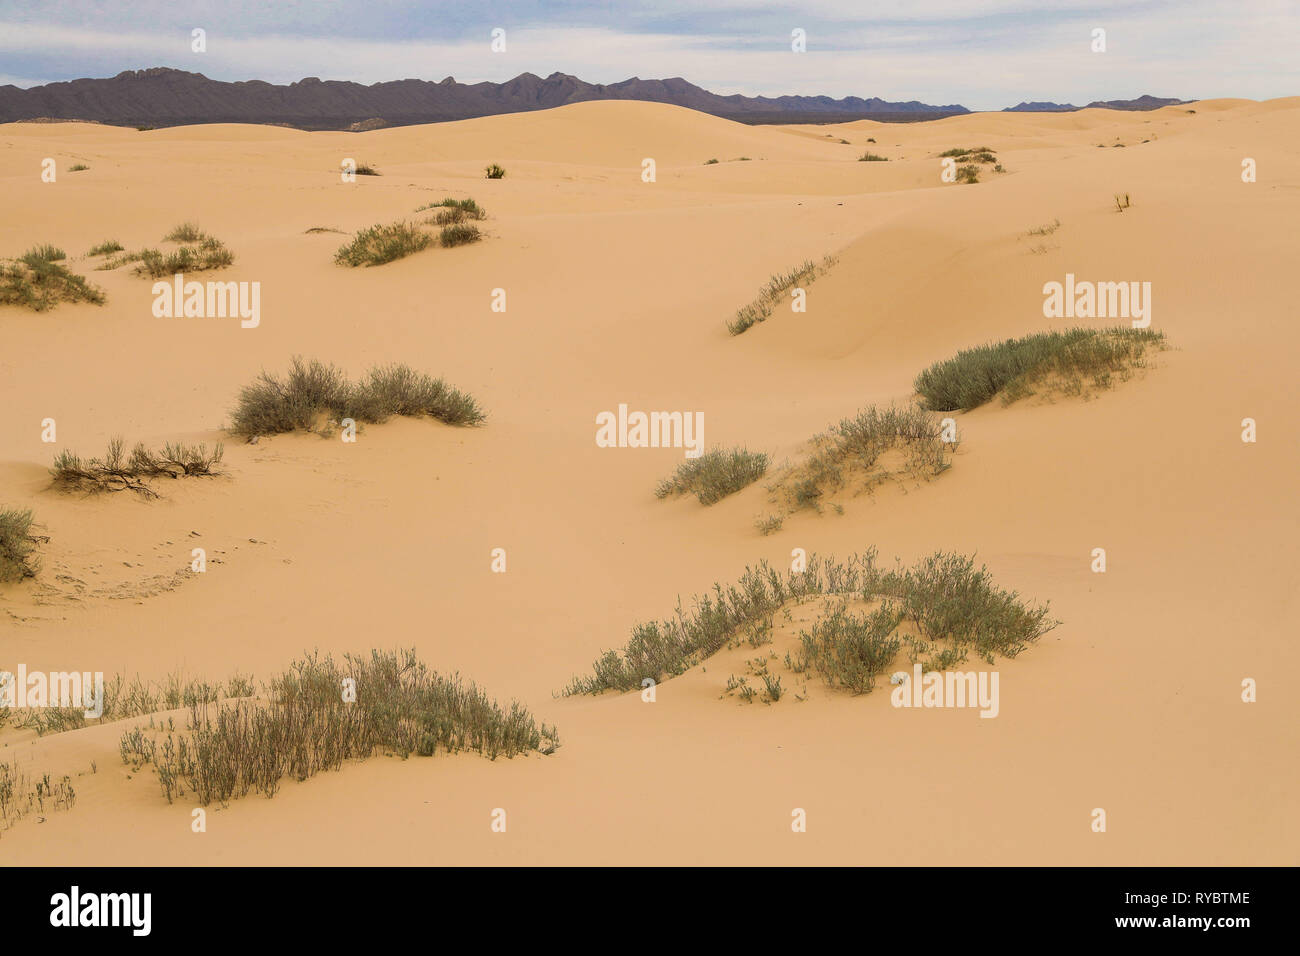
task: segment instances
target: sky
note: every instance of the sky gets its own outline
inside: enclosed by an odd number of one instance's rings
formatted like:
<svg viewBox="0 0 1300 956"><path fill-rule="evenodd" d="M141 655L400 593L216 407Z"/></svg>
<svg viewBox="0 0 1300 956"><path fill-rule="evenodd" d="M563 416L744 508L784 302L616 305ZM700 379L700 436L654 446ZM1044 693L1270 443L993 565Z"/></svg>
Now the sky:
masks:
<svg viewBox="0 0 1300 956"><path fill-rule="evenodd" d="M83 77L108 77L128 69L168 66L223 80L259 79L283 84L309 76L369 83L410 78L502 81L527 71L543 76L559 71L596 83L679 76L721 94L863 96L989 110L1029 100L1075 103L1153 95L1195 99L1238 97L1261 99L1300 94L1300 0L798 0L659 0L655 2L554 0L396 2L392 0L130 0L126 2L0 0L0 83L24 87ZM806 52L791 51L791 34L797 28L806 33ZM1106 52L1092 52L1093 30L1106 30ZM191 50L191 31L206 31L206 51ZM492 30L505 30L505 51L491 50Z"/></svg>

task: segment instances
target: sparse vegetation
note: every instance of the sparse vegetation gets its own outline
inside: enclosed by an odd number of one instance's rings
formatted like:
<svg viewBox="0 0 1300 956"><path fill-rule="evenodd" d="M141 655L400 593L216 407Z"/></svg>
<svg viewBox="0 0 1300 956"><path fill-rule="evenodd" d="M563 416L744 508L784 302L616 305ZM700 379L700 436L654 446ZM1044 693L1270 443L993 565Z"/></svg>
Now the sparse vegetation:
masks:
<svg viewBox="0 0 1300 956"><path fill-rule="evenodd" d="M381 265L404 257L427 248L434 242L434 237L408 222L398 222L386 225L376 225L360 231L350 243L340 247L335 256L335 263L352 267Z"/></svg>
<svg viewBox="0 0 1300 956"><path fill-rule="evenodd" d="M223 454L223 446L219 442L210 453L203 443L192 446L168 442L160 452L151 452L140 442L127 456L122 437L111 439L105 457L85 460L65 449L57 455L50 470L55 486L64 489L94 492L131 490L145 497L158 497L149 484L152 480L163 477L176 478L215 475Z"/></svg>
<svg viewBox="0 0 1300 956"><path fill-rule="evenodd" d="M967 164L959 167L956 172L956 182L964 184L973 184L979 182L979 167L973 164Z"/></svg>
<svg viewBox="0 0 1300 956"><path fill-rule="evenodd" d="M442 227L440 231L439 240L441 245L448 248L467 244L479 241L482 237L480 230L472 224L459 222Z"/></svg>
<svg viewBox="0 0 1300 956"><path fill-rule="evenodd" d="M351 384L341 370L316 361L306 362L296 356L285 379L265 372L254 383L243 388L232 416L232 433L245 436L266 435L302 429L314 430L325 420L340 421L347 417L363 423L380 423L395 415L408 416L426 415L448 425L467 426L480 424L487 418L472 397L424 373L417 373L405 365L374 367L360 383Z"/></svg>
<svg viewBox="0 0 1300 956"><path fill-rule="evenodd" d="M73 273L57 261L65 257L62 250L50 245L36 246L16 260L0 261L0 305L21 305L39 312L47 311L61 302L88 302L102 305L106 298L102 290L88 283L84 277Z"/></svg>
<svg viewBox="0 0 1300 956"><path fill-rule="evenodd" d="M1117 211L1122 213L1125 209L1130 208L1131 203L1129 194L1126 193L1121 196L1117 193L1114 197L1115 205Z"/></svg>
<svg viewBox="0 0 1300 956"><path fill-rule="evenodd" d="M212 706L192 705L188 726L178 734L169 731L161 741L137 728L124 734L119 745L124 762L137 770L152 762L167 801L191 792L201 804L222 803L255 792L274 797L284 776L302 781L322 771L340 768L346 760L370 758L376 752L429 756L439 752L476 751L492 759L537 751L551 754L559 745L558 735L514 701L505 709L473 684L464 685L457 674L447 678L429 670L410 650L391 652L373 650L369 657L346 655L341 665L315 654L303 657L271 682L266 700L243 700ZM346 680L354 681L355 700L344 701L340 691Z"/></svg>
<svg viewBox="0 0 1300 956"><path fill-rule="evenodd" d="M854 417L844 419L828 431L812 438L813 451L805 461L785 470L770 487L781 496L789 513L806 508L820 510L824 498L848 486L852 477L868 489L890 479L902 477L933 478L949 468L953 444L942 441L939 426L916 405L865 408Z"/></svg>
<svg viewBox="0 0 1300 956"><path fill-rule="evenodd" d="M93 247L88 251L87 255L91 257L105 255L123 251L124 247L115 240L108 240Z"/></svg>
<svg viewBox="0 0 1300 956"><path fill-rule="evenodd" d="M710 505L760 479L766 472L768 461L767 454L750 452L742 447L727 451L713 449L693 459L687 459L678 468L672 477L661 482L654 493L661 499L693 492L702 505Z"/></svg>
<svg viewBox="0 0 1300 956"><path fill-rule="evenodd" d="M485 168L485 178L492 179L503 179L506 175L506 170L497 163L493 163Z"/></svg>
<svg viewBox="0 0 1300 956"><path fill-rule="evenodd" d="M1090 386L1099 389L1111 387L1113 376L1124 380L1134 367L1143 367L1146 350L1165 348L1165 336L1159 331L1121 326L1102 330L1081 328L1041 333L964 350L952 358L933 364L918 375L914 383L927 408L937 411L968 410L983 404L1001 393L1005 405L1043 388L1081 395Z"/></svg>
<svg viewBox="0 0 1300 956"><path fill-rule="evenodd" d="M7 829L20 819L32 813L44 813L47 809L69 809L75 802L76 796L69 777L65 775L58 781L52 780L49 774L43 774L39 780L32 782L15 758L7 762L0 762L0 829Z"/></svg>
<svg viewBox="0 0 1300 956"><path fill-rule="evenodd" d="M233 264L234 256L218 239L204 235L195 245L187 244L172 252L164 254L157 250L150 249L142 250L138 255L138 263L134 274L157 279L178 273L191 273L225 268Z"/></svg>
<svg viewBox="0 0 1300 956"><path fill-rule="evenodd" d="M354 171L356 175L371 176L381 176L380 172L372 164L366 163L358 163Z"/></svg>
<svg viewBox="0 0 1300 956"><path fill-rule="evenodd" d="M91 168L87 165L79 163L69 166L68 171L71 172L86 171Z"/></svg>
<svg viewBox="0 0 1300 956"><path fill-rule="evenodd" d="M163 241L183 243L198 242L206 238L206 234L202 231L198 225L192 222L183 222L163 237Z"/></svg>
<svg viewBox="0 0 1300 956"><path fill-rule="evenodd" d="M1059 219L1055 219L1052 223L1043 225L1029 230L1025 235L1034 236L1048 236L1054 233L1061 225Z"/></svg>
<svg viewBox="0 0 1300 956"><path fill-rule="evenodd" d="M870 162L887 161L887 158L877 154L868 151L859 157L859 161Z"/></svg>
<svg viewBox="0 0 1300 956"><path fill-rule="evenodd" d="M38 538L30 532L34 516L30 510L0 509L0 583L11 583L35 576L39 569L39 561L35 555Z"/></svg>
<svg viewBox="0 0 1300 956"><path fill-rule="evenodd" d="M331 227L320 227L319 226L309 228L304 232L307 234L334 233L345 234L343 230Z"/></svg>
<svg viewBox="0 0 1300 956"><path fill-rule="evenodd" d="M733 335L739 335L754 325L764 321L771 315L775 307L791 289L814 281L820 274L824 274L836 261L834 257L827 255L819 267L809 259L786 274L773 275L761 290L754 301L738 310L735 319L728 323L728 331Z"/></svg>
<svg viewBox="0 0 1300 956"><path fill-rule="evenodd" d="M436 214L425 221L437 225L444 225L455 224L470 220L482 220L486 218L486 211L471 198L459 200L448 197L437 203L427 204L416 209L416 213L431 210L436 210Z"/></svg>
<svg viewBox="0 0 1300 956"><path fill-rule="evenodd" d="M716 158L711 158L705 162L705 165L719 164L719 160Z"/></svg>
<svg viewBox="0 0 1300 956"><path fill-rule="evenodd" d="M877 567L875 548L841 563L809 554L805 570L779 573L764 562L747 570L735 586L715 585L711 593L697 597L689 614L679 605L673 618L635 626L623 651L607 651L594 662L592 676L575 678L562 693L569 695L640 689L642 680L678 676L724 648L769 643L774 615L813 599L831 601L830 609L800 634L800 647L785 659L794 673L816 672L830 685L865 694L905 645L911 658L930 670L956 666L973 653L991 665L997 655L1015 657L1058 623L1048 619L1048 607L1030 608L1016 594L995 587L986 568L976 570L973 558L938 552L909 567L888 571ZM750 663L752 672L764 681L769 702L782 697L778 678L767 669L774 655ZM747 682L732 675L726 691L744 693ZM851 601L870 610L850 611Z"/></svg>

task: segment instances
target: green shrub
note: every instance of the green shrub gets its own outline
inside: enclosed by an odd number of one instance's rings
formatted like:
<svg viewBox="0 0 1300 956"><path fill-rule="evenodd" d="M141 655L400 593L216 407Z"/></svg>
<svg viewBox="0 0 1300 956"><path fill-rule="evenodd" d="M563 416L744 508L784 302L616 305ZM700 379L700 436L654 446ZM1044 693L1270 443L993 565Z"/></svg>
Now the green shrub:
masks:
<svg viewBox="0 0 1300 956"><path fill-rule="evenodd" d="M710 505L758 480L766 473L768 456L762 453L754 453L742 448L729 450L713 449L693 459L687 459L680 465L672 477L661 482L654 493L661 499L693 492L702 505Z"/></svg>
<svg viewBox="0 0 1300 956"><path fill-rule="evenodd" d="M478 241L482 238L482 234L476 226L466 223L457 223L444 226L440 232L439 239L442 247L453 247L468 244Z"/></svg>
<svg viewBox="0 0 1300 956"><path fill-rule="evenodd" d="M39 562L36 556L37 537L31 534L33 516L31 510L0 509L0 583L19 581L34 576L39 570Z"/></svg>
<svg viewBox="0 0 1300 956"><path fill-rule="evenodd" d="M51 263L67 259L64 250L51 244L43 244L32 248L21 257L21 261L30 264L37 261Z"/></svg>
<svg viewBox="0 0 1300 956"><path fill-rule="evenodd" d="M754 325L764 321L773 313L775 307L791 289L802 284L809 284L826 271L835 263L834 257L827 255L819 266L808 260L785 274L773 275L759 293L755 300L738 310L735 319L728 323L728 331L733 335L739 335Z"/></svg>
<svg viewBox="0 0 1300 956"><path fill-rule="evenodd" d="M485 168L485 177L489 179L501 179L505 177L506 173L505 169L496 163L493 163Z"/></svg>
<svg viewBox="0 0 1300 956"><path fill-rule="evenodd" d="M179 225L163 237L163 241L167 241L183 243L190 242L197 242L204 239L206 235L197 224L187 221Z"/></svg>
<svg viewBox="0 0 1300 956"><path fill-rule="evenodd" d="M233 264L234 256L220 241L212 237L205 236L195 245L185 245L167 254L151 249L142 250L138 255L138 264L134 270L136 274L156 279L179 273L191 273L224 268ZM131 261L127 256L121 261Z"/></svg>
<svg viewBox="0 0 1300 956"><path fill-rule="evenodd" d="M268 699L192 707L188 727L177 736L169 732L160 744L137 728L123 735L120 746L124 762L136 768L153 763L167 801L191 791L200 804L222 803L254 792L273 797L285 776L301 781L326 770L338 770L346 761L367 758L378 752L430 756L438 752L475 751L493 759L537 751L551 754L558 746L558 735L515 701L503 708L472 683L466 686L457 674L447 678L429 670L410 650L391 652L373 650L369 657L346 655L341 665L314 653L292 663L291 668L271 681ZM344 701L341 690L347 680L354 681L355 700Z"/></svg>
<svg viewBox="0 0 1300 956"><path fill-rule="evenodd" d="M93 256L108 255L112 253L123 251L124 247L115 240L108 240L93 247L88 251L87 256Z"/></svg>
<svg viewBox="0 0 1300 956"><path fill-rule="evenodd" d="M886 157L868 151L859 157L859 161L872 162L887 161Z"/></svg>
<svg viewBox="0 0 1300 956"><path fill-rule="evenodd" d="M0 305L21 305L39 312L49 310L61 302L89 302L93 304L103 304L105 297L103 291L87 282L84 277L73 273L57 262L44 257L52 252L62 258L62 251L46 246L32 250L19 259L0 262Z"/></svg>
<svg viewBox="0 0 1300 956"><path fill-rule="evenodd" d="M1081 328L1035 334L964 350L952 358L933 364L918 375L914 383L927 408L937 411L966 410L982 405L1001 393L1005 405L1033 393L1041 385L1070 394L1082 394L1089 388L1108 388L1114 375L1125 380L1134 368L1143 366L1146 350L1165 348L1165 336L1159 331L1119 326L1102 330Z"/></svg>
<svg viewBox="0 0 1300 956"><path fill-rule="evenodd" d="M387 225L376 225L358 232L351 242L341 247L336 254L335 263L351 267L381 265L404 257L427 248L434 240L432 236L422 231L415 225L405 222L398 222Z"/></svg>
<svg viewBox="0 0 1300 956"><path fill-rule="evenodd" d="M349 417L358 422L379 423L395 415L409 416L427 415L448 425L465 426L481 424L487 418L473 398L443 382L399 364L373 368L362 382L352 385L341 370L314 360L308 363L295 356L285 380L264 371L254 383L243 388L232 416L232 433L248 436L273 434L316 427L322 418L338 421Z"/></svg>

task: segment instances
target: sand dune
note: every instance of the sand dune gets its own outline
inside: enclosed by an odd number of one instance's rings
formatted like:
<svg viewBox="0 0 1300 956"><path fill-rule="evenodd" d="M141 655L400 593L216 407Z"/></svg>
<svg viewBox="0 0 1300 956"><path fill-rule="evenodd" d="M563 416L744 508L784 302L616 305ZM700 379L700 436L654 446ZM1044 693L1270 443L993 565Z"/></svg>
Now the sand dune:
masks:
<svg viewBox="0 0 1300 956"><path fill-rule="evenodd" d="M8 408L0 439L0 507L32 508L47 542L36 580L0 588L0 666L223 678L236 670L268 678L301 652L412 646L439 671L459 671L558 726L564 745L551 757L374 759L211 813L207 835L189 833L191 803L166 804L151 774L129 775L117 754L117 723L46 736L0 727L0 757L74 778L78 803L0 834L0 861L40 864L471 863L1282 864L1296 862L1297 706L1284 681L1295 668L1296 464L1287 388L1299 342L1289 281L1300 200L1300 97L1273 101L1217 100L1143 113L975 114L922 123L755 128L656 103L603 102L447 124L344 135L241 125L138 131L82 124L0 125L1 257L50 241L108 295L106 305L66 304L43 314L0 306L0 375ZM1002 585L1050 606L1062 624L1002 671L1001 714L892 709L886 687L857 698L812 684L809 700L747 705L718 697L743 655L722 656L660 686L653 706L633 694L558 699L552 695L631 629L763 558L786 567L794 547L845 556L874 544L889 564L946 548L979 555ZM600 449L593 442L595 414L617 407L702 410L706 445L744 445L795 461L814 433L872 403L908 402L917 371L968 346L1075 323L1044 318L1042 285L1065 276L1152 283L1152 321L1172 346L1132 380L1087 399L1028 400L955 414L963 440L948 473L846 500L843 514L799 512L769 537L753 529L767 494L759 482L709 508L651 493L683 459L680 449ZM245 444L222 433L241 386L301 353L356 373L401 361L471 392L490 416L477 430L406 418L366 427L355 446L296 432ZM235 265L213 277L262 283L262 321L154 318L150 279L95 269L85 250L108 237L140 249L192 219L235 251ZM227 475L163 483L160 500L56 493L46 471L57 447L95 455L116 434L151 444L225 440ZM355 271L332 264L338 233L400 218L449 194L485 205L484 241ZM725 324L772 274L831 253L838 262L809 288L806 314L783 309L737 338ZM972 186L940 183L938 152L987 145L1005 168ZM383 175L340 183L342 157L375 163ZM194 541L209 550L207 574L186 572ZM791 808L808 810L808 833L790 834ZM509 833L489 831L494 807L509 809ZM58 182L39 182L41 158L56 158ZM1109 832L1090 832L1092 808L1107 808ZM1092 548L1107 548L1107 574L1089 571ZM491 573L490 551L507 548L509 572ZM1259 422L1258 444L1239 440L1244 417ZM1259 702L1240 702L1242 679L1258 680ZM1258 160L1259 182L1241 182L1242 158ZM58 444L40 441L45 417L57 419ZM656 159L657 182L640 181L643 158ZM509 169L503 181L481 178L489 161ZM508 290L508 312L490 311L496 288ZM869 148L889 162L856 161Z"/></svg>

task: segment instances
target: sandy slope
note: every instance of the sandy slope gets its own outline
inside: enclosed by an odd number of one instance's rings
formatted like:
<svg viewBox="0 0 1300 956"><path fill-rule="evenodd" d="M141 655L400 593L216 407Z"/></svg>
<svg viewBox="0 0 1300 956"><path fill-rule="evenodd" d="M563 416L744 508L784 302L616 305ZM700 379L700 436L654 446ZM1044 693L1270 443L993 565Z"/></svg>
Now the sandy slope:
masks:
<svg viewBox="0 0 1300 956"><path fill-rule="evenodd" d="M438 670L458 670L559 726L564 745L554 757L377 759L211 813L206 835L189 833L189 804L168 807L148 774L130 780L116 755L120 724L43 738L0 732L0 756L76 777L78 805L0 836L0 862L53 863L1296 863L1295 572L1298 555L1290 386L1299 341L1291 282L1300 196L1300 100L1207 102L1148 113L989 114L907 125L751 128L668 106L619 102L356 135L228 125L143 132L75 124L0 126L1 255L49 240L76 254L110 236L135 249L194 218L238 254L225 278L263 282L263 324L153 318L148 281L72 261L108 291L108 305L0 311L0 372L7 414L0 435L0 504L33 508L50 539L40 583L0 588L0 659L45 669L269 676L306 647L336 652L412 644ZM1063 624L1015 662L1003 662L1001 715L892 709L886 692L747 706L718 697L735 655L663 685L653 706L633 695L553 700L552 693L643 620L765 558L785 565L793 547L844 554L875 544L888 562L944 548L978 552L1004 585L1050 604ZM963 440L953 468L936 482L847 501L845 515L793 517L771 538L752 529L766 493L757 485L711 508L651 496L682 453L595 447L594 414L617 407L704 411L706 441L797 456L810 435L868 403L908 399L918 369L967 345L1044 328L1041 285L1070 271L1085 279L1152 281L1155 323L1175 345L1147 374L1095 399L989 406L958 418ZM227 446L228 478L164 487L162 501L69 498L49 491L39 420L56 417L61 445L96 454L113 433L149 442L216 440L240 385L300 352L357 371L393 360L447 376L490 410L489 426L467 431L406 419L367 429L356 446L301 435ZM490 210L487 242L354 272L330 263L341 236L303 231L389 221L446 194L474 196ZM734 340L724 323L771 273L830 252L840 262L810 288L808 314L783 312ZM939 184L937 152L954 145L995 147L1008 172L971 187ZM343 186L335 170L344 155L377 164L385 175ZM181 575L196 540L218 559L203 577ZM39 183L41 157L92 167ZM509 573L489 573L493 547L508 548ZM1259 183L1240 183L1241 157L1259 161ZM1238 440L1244 416L1259 421L1258 445ZM489 832L492 808L508 809L509 833ZM1109 573L1090 573L1089 552L1108 549ZM1242 678L1259 681L1259 703L1239 702ZM791 808L808 810L809 832L790 833ZM641 158L657 159L658 183L639 182ZM1109 832L1089 831L1092 808L1108 810ZM1024 233L1056 218L1064 225L1045 240ZM510 169L502 182L479 178L490 160ZM508 313L488 310L496 287L508 289ZM1131 193L1132 209L1114 213L1113 193ZM856 163L866 147L892 162Z"/></svg>

